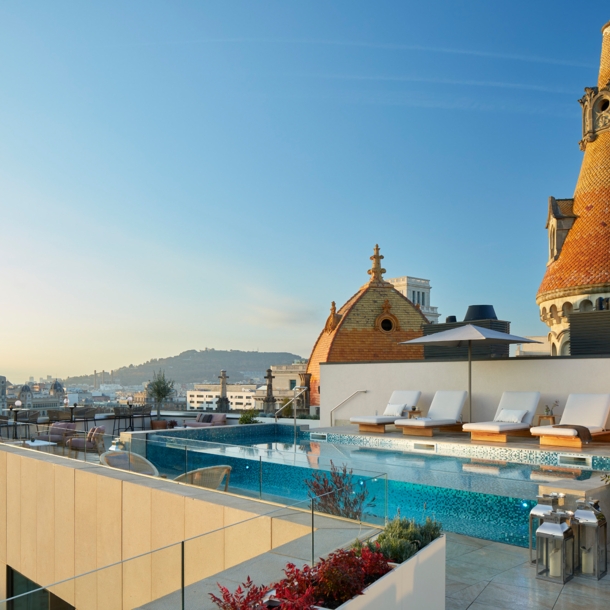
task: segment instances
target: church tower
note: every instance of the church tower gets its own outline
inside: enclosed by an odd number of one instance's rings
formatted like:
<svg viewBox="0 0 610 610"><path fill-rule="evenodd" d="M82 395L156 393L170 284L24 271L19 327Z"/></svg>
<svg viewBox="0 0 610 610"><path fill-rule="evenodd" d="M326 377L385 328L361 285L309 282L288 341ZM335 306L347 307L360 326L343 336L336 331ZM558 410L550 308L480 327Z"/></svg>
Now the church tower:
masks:
<svg viewBox="0 0 610 610"><path fill-rule="evenodd" d="M585 94L579 101L582 107L582 139L579 147L585 152L573 199L549 199L547 222L549 253L546 273L539 288L536 301L540 309L540 318L548 325L552 355L570 355L569 316L573 311L591 311L604 306L604 299L610 297L610 21L602 29L602 51L597 87L585 87Z"/></svg>

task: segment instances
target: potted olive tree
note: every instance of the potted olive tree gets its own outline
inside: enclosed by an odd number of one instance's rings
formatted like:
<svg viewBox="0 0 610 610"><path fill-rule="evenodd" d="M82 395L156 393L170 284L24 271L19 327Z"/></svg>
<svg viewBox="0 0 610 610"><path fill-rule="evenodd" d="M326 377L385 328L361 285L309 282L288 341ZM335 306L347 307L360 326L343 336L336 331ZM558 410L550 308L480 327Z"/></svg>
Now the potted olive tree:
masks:
<svg viewBox="0 0 610 610"><path fill-rule="evenodd" d="M153 379L147 384L147 394L156 404L156 420L151 422L152 429L167 429L167 421L161 419L161 410L163 402L173 395L174 391L174 381L166 378L165 373L162 369L157 373L153 371Z"/></svg>

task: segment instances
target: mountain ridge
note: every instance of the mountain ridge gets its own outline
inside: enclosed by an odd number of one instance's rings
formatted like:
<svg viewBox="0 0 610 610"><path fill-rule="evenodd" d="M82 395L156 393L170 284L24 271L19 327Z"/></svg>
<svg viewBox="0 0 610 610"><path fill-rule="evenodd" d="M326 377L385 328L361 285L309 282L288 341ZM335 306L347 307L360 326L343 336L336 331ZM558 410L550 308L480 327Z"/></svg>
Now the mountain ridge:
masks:
<svg viewBox="0 0 610 610"><path fill-rule="evenodd" d="M203 350L188 350L175 356L153 359L138 365L132 364L113 370L113 382L127 386L141 384L152 379L153 371L164 370L167 378L174 380L176 384L183 384L201 382L216 382L221 370L226 370L231 382L238 382L253 378L262 378L269 366L291 364L296 360L303 360L300 356L286 352L250 352L238 350L216 350L211 347ZM67 377L64 381L64 385L94 384L94 374ZM111 383L110 372L105 371L104 383ZM101 371L98 371L98 383L101 383Z"/></svg>

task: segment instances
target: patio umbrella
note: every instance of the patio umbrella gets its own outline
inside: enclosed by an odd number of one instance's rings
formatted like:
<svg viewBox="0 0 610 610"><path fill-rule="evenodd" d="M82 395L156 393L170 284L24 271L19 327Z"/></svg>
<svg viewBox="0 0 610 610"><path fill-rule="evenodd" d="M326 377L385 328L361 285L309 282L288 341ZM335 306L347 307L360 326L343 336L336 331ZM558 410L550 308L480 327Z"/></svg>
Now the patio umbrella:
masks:
<svg viewBox="0 0 610 610"><path fill-rule="evenodd" d="M471 380L472 346L472 341L483 342L490 344L510 344L533 343L539 343L541 342L530 339L476 326L468 323L467 325L421 337L401 343L410 344L431 344L448 347L468 347L468 420L471 420Z"/></svg>

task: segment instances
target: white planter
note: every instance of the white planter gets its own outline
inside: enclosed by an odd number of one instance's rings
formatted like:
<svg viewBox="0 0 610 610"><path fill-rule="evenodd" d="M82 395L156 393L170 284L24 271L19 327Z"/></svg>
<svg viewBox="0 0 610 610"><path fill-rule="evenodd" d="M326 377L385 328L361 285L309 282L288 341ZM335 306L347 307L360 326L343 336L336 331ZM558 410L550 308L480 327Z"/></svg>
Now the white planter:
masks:
<svg viewBox="0 0 610 610"><path fill-rule="evenodd" d="M421 550L407 561L401 564L365 589L362 594L342 604L337 610L445 610L445 568L446 538L442 535Z"/></svg>

